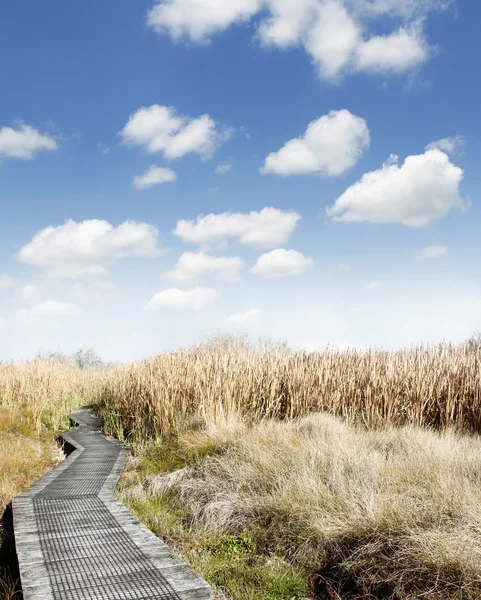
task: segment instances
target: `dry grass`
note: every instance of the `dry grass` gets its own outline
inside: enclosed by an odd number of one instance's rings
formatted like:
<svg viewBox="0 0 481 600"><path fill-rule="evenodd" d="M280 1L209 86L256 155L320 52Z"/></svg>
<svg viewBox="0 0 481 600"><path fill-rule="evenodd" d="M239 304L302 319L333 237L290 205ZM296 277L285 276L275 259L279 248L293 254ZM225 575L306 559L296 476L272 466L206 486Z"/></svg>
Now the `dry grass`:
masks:
<svg viewBox="0 0 481 600"><path fill-rule="evenodd" d="M170 513L164 497L174 489L188 515L189 527L228 538L227 549L246 533L262 556L272 553L282 562L316 576L320 593L333 598L347 597L347 589L361 597L474 600L481 597L481 511L480 440L474 434L481 432L481 344L425 346L396 352L368 351L307 353L290 351L285 345L265 343L255 345L239 338L219 337L197 347L166 353L146 361L95 371L37 361L15 365L0 365L0 409L17 428L4 429L0 472L7 483L3 503L49 467L45 449L46 432L67 428L67 415L80 404L96 404L105 417L108 431L138 444L139 452L155 439L160 452L157 462L127 483L126 499L147 498L143 514L147 522L163 505L173 532L178 513ZM173 481L155 478L154 471L178 469L188 467ZM13 452L22 423L30 430L25 444ZM268 565L256 563L256 581L266 581ZM287 571L276 567L268 576L284 577ZM35 458L29 464L21 457L24 450ZM241 563L247 579L255 572ZM205 548L196 559L202 564ZM227 561L216 572L225 573ZM182 539L191 534L183 528ZM293 571L289 586L297 576Z"/></svg>
<svg viewBox="0 0 481 600"><path fill-rule="evenodd" d="M0 409L0 516L10 501L32 483L38 479L63 458L63 454L60 450L52 433L44 433L40 435L26 422L22 420L18 412L15 417L4 409Z"/></svg>
<svg viewBox="0 0 481 600"><path fill-rule="evenodd" d="M81 403L89 403L98 398L105 373L84 371L77 368L38 361L34 361L16 365L0 365L0 598L7 600L19 597L16 585L18 576L15 572L12 532L4 511L13 498L46 473L64 457L56 442L56 432L68 428L68 414Z"/></svg>
<svg viewBox="0 0 481 600"><path fill-rule="evenodd" d="M83 370L75 367L41 361L31 361L18 364L0 364L0 407L8 410L10 414L31 426L38 432L49 430L56 431L68 427L68 415L75 408L82 404L90 404L99 398L108 370Z"/></svg>
<svg viewBox="0 0 481 600"><path fill-rule="evenodd" d="M325 414L315 414L293 421L269 420L249 426L238 420L212 424L205 430L185 432L178 439L178 452L190 457L195 448L210 447L212 453L174 475L153 475L136 484L133 480L122 495L128 501L150 498L174 491L188 510L191 529L220 534L238 535L248 532L259 548L282 557L311 574L317 574L317 591L326 597L329 585L332 598L348 598L348 591L359 597L410 599L416 598L473 600L481 597L481 438L451 432L433 432L411 426L381 428L375 431L348 425L338 418Z"/></svg>
<svg viewBox="0 0 481 600"><path fill-rule="evenodd" d="M293 418L315 412L326 412L371 426L381 423L432 426L440 429L455 426L481 432L481 346L480 342L458 347L445 344L434 347L419 347L397 352L375 351L324 352L311 354L290 351L286 346L267 344L255 346L240 338L220 337L200 346L163 354L149 360L125 366L106 380L101 405L111 429L119 434L133 434L138 438L170 434L187 422L202 424L214 423L218 418L238 414L254 421L270 418Z"/></svg>
<svg viewBox="0 0 481 600"><path fill-rule="evenodd" d="M14 414L4 408L0 408L0 599L7 600L20 597L17 587L18 572L16 574L15 554L13 548L13 534L10 521L5 510L12 499L45 474L54 466L63 459L63 454L57 446L55 433L44 431L38 433L31 411L17 409Z"/></svg>
<svg viewBox="0 0 481 600"><path fill-rule="evenodd" d="M282 344L260 343L256 345L243 338L219 336L199 346L163 354L148 360L101 370L85 370L66 365L35 361L12 365L0 365L0 406L14 411L28 407L40 432L43 425L53 429L65 426L65 417L75 405L96 403L107 418L107 426L121 435L133 434L140 439L170 434L187 425L201 426L237 414L254 421L270 418L293 418L316 412L328 412L351 421L359 421L370 427L383 423L400 425L408 423L441 429L454 426L481 432L481 345L480 341L458 347L446 344L413 348L397 352L377 351L325 351L321 353L294 352Z"/></svg>
<svg viewBox="0 0 481 600"><path fill-rule="evenodd" d="M57 431L68 428L68 414L81 403L91 402L98 398L105 373L84 371L76 368L39 361L17 364L0 365L0 516L11 499L50 469L62 457L55 440Z"/></svg>

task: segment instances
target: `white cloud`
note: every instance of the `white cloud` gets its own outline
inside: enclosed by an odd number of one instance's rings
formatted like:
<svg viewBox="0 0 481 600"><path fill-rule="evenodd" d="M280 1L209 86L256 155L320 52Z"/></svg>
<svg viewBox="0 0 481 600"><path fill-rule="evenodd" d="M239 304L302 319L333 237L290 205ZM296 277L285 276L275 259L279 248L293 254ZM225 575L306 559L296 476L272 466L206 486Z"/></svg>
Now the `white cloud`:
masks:
<svg viewBox="0 0 481 600"><path fill-rule="evenodd" d="M342 263L338 264L339 271L346 273L351 272L352 268L352 266L348 264L344 264Z"/></svg>
<svg viewBox="0 0 481 600"><path fill-rule="evenodd" d="M256 248L276 247L284 243L289 239L301 217L297 212L285 211L270 207L265 207L260 212L252 211L248 213L230 213L212 214L197 217L196 221L188 220L179 220L173 233L184 241L200 244L209 244L221 242L231 238L237 238L241 244Z"/></svg>
<svg viewBox="0 0 481 600"><path fill-rule="evenodd" d="M38 296L39 292L38 287L32 284L31 284L20 287L17 291L17 294L20 298L24 300L28 300Z"/></svg>
<svg viewBox="0 0 481 600"><path fill-rule="evenodd" d="M258 324L261 316L263 312L257 309L253 309L244 313L232 314L226 319L225 323L228 327L239 328L244 328L253 326Z"/></svg>
<svg viewBox="0 0 481 600"><path fill-rule="evenodd" d="M371 281L367 283L366 283L364 287L366 289L370 290L379 289L381 286L382 288L382 283L378 281Z"/></svg>
<svg viewBox="0 0 481 600"><path fill-rule="evenodd" d="M74 304L66 302L60 302L52 300L48 300L48 301L38 304L27 310L19 311L18 315L29 318L48 317L67 317L80 315L84 312L81 308Z"/></svg>
<svg viewBox="0 0 481 600"><path fill-rule="evenodd" d="M161 152L167 159L178 159L189 153L197 153L204 159L210 158L218 146L229 138L232 134L233 129L219 128L217 123L207 114L194 119L176 114L175 108L155 104L149 107L141 108L131 115L127 123L120 134L126 143L142 146L150 153Z"/></svg>
<svg viewBox="0 0 481 600"><path fill-rule="evenodd" d="M106 274L106 267L119 259L130 257L138 257L149 258L158 256L162 253L157 246L158 232L154 226L141 222L127 221L115 227L105 220L88 220L78 223L69 219L65 224L57 227L50 226L38 232L32 240L19 251L19 258L22 262L45 269L50 277L61 277L100 276Z"/></svg>
<svg viewBox="0 0 481 600"><path fill-rule="evenodd" d="M14 286L15 282L9 275L5 274L0 274L0 289L3 288L9 288Z"/></svg>
<svg viewBox="0 0 481 600"><path fill-rule="evenodd" d="M355 70L354 62L356 49L362 43L361 27L351 16L342 2L337 0L328 0L316 2L316 9L304 35L304 47L318 67L321 77L330 80L336 80L348 68Z"/></svg>
<svg viewBox="0 0 481 600"><path fill-rule="evenodd" d="M187 252L182 254L174 268L166 274L168 278L181 281L189 281L197 278L203 275L215 275L227 282L235 282L239 281L239 272L244 266L244 261L237 257L218 257L212 256L202 253L195 253Z"/></svg>
<svg viewBox="0 0 481 600"><path fill-rule="evenodd" d="M313 266L313 260L305 257L298 251L280 248L264 254L259 257L255 265L250 271L252 274L257 275L270 277L287 276L295 276L300 275Z"/></svg>
<svg viewBox="0 0 481 600"><path fill-rule="evenodd" d="M258 28L258 36L261 42L266 46L285 48L291 47L299 43L302 36L309 26L309 18L314 11L317 4L317 0L296 0L296 3L289 0L271 0L269 3L269 8L271 15L263 19Z"/></svg>
<svg viewBox="0 0 481 600"><path fill-rule="evenodd" d="M180 310L197 311L201 310L213 302L220 295L216 289L197 287L190 290L184 291L176 288L164 290L155 294L144 308L147 310L160 310L164 309L171 310Z"/></svg>
<svg viewBox="0 0 481 600"><path fill-rule="evenodd" d="M222 163L219 163L215 169L215 173L219 175L223 175L229 172L232 168L232 163L228 161L226 161Z"/></svg>
<svg viewBox="0 0 481 600"><path fill-rule="evenodd" d="M355 165L365 149L369 147L370 140L368 127L365 120L352 114L347 109L336 111L334 110L310 123L302 137L290 140L278 151L269 154L260 172L264 174L273 173L280 175L307 174L316 173L334 176L342 174Z"/></svg>
<svg viewBox="0 0 481 600"><path fill-rule="evenodd" d="M170 34L173 39L187 38L195 42L204 43L209 41L213 35L236 24L249 22L255 15L263 17L257 22L257 37L262 45L284 49L299 45L303 47L317 66L322 77L334 81L344 74L361 71L391 73L402 73L419 66L429 58L430 49L424 38L423 27L426 16L431 11L444 9L451 2L440 0L297 0L231 0L158 0L147 15L147 24L158 32ZM384 35L369 35L371 21L387 17L400 21L403 25Z"/></svg>
<svg viewBox="0 0 481 600"><path fill-rule="evenodd" d="M427 61L429 54L429 48L423 37L422 31L418 26L409 30L403 27L388 35L379 35L359 44L356 50L357 54L356 63L359 70L386 73L392 72L397 73L402 73L412 69Z"/></svg>
<svg viewBox="0 0 481 600"><path fill-rule="evenodd" d="M418 256L419 259L434 259L439 258L443 256L447 253L447 246L429 246L424 249Z"/></svg>
<svg viewBox="0 0 481 600"><path fill-rule="evenodd" d="M42 134L36 129L28 125L21 123L17 129L9 127L4 127L0 128L0 157L9 157L27 160L32 159L37 152L44 151L52 151L57 149L57 143L55 139L46 134Z"/></svg>
<svg viewBox="0 0 481 600"><path fill-rule="evenodd" d="M426 16L429 12L446 9L456 0L349 0L356 14L372 17L376 17L383 15L394 17L400 17L405 19L416 18L422 16Z"/></svg>
<svg viewBox="0 0 481 600"><path fill-rule="evenodd" d="M152 165L140 176L134 176L133 185L136 189L149 189L156 185L169 182L175 182L177 179L177 175L172 169L160 167Z"/></svg>
<svg viewBox="0 0 481 600"><path fill-rule="evenodd" d="M166 0L155 4L147 15L147 24L159 33L169 33L175 40L185 36L197 42L206 42L213 33L224 30L234 23L249 20L264 4L263 0L212 0Z"/></svg>
<svg viewBox="0 0 481 600"><path fill-rule="evenodd" d="M436 148L442 151L452 155L456 154L465 144L465 138L461 135L457 135L452 137L446 137L428 144L425 149L427 150L436 149Z"/></svg>
<svg viewBox="0 0 481 600"><path fill-rule="evenodd" d="M399 158L394 155L378 170L364 174L360 180L348 188L336 201L334 205L325 210L335 221L350 222L399 223L414 227L424 226L433 220L442 218L455 208L464 209L464 203L459 191L459 186L464 174L463 170L451 163L448 156L439 150L435 149L427 151L421 155L408 156L401 167L397 165Z"/></svg>

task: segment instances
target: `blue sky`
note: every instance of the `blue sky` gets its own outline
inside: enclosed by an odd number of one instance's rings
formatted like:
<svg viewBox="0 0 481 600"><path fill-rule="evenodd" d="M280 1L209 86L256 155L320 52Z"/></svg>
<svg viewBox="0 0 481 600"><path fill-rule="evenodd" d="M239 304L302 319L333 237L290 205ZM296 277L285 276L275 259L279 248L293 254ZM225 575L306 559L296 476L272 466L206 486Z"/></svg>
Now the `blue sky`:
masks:
<svg viewBox="0 0 481 600"><path fill-rule="evenodd" d="M481 16L479 3L442 0L187 0L67 3L53 0L46 5L26 0L4 5L0 12L1 93L0 98L0 308L1 360L31 358L39 349L93 346L107 359L131 360L199 341L217 331L249 331L252 335L284 340L294 347L312 349L326 345L393 348L419 342L460 341L481 326L480 227L481 81L476 75L481 47L477 29Z"/></svg>

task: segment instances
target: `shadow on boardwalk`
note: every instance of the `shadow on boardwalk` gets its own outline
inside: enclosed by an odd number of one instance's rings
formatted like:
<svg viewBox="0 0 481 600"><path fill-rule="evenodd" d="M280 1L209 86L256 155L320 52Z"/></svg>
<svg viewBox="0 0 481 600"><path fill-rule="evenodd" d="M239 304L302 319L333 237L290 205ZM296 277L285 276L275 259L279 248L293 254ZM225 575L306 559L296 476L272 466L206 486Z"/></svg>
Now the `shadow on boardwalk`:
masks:
<svg viewBox="0 0 481 600"><path fill-rule="evenodd" d="M104 435L101 430L102 422L91 410L84 408L70 418L80 427L61 436L75 449L66 460L13 501L13 519L16 547L24 600L209 600L212 596L209 585L128 511L124 505L112 497L130 452L123 444Z"/></svg>

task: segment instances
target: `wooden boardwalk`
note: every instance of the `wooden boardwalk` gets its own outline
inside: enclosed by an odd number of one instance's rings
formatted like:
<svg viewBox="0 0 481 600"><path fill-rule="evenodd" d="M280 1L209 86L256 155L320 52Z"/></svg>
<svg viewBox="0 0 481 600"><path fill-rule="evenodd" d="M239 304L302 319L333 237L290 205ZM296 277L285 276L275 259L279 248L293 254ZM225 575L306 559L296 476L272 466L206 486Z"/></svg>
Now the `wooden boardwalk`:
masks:
<svg viewBox="0 0 481 600"><path fill-rule="evenodd" d="M82 409L71 417L80 427L61 436L76 449L61 463L13 502L14 531L24 600L207 600L212 597L210 587L182 560L127 510L123 504L113 498L113 494L130 452L122 443L107 437L101 432L102 421L87 409Z"/></svg>

